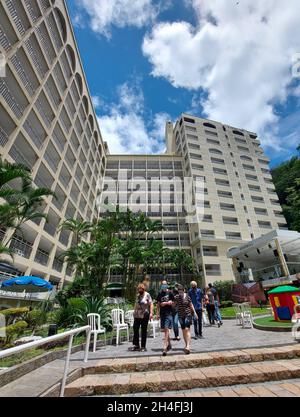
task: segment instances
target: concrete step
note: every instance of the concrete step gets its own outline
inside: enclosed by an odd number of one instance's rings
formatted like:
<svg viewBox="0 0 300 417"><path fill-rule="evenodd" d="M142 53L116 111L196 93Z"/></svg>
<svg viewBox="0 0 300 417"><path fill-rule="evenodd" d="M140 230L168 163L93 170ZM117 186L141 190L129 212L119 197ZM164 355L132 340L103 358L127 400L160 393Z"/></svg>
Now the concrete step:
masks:
<svg viewBox="0 0 300 417"><path fill-rule="evenodd" d="M235 350L204 353L185 355L169 355L165 357L161 356L152 356L134 357L115 359L101 359L98 363L91 365L87 364L83 369L83 375L97 374L139 372L165 370L200 368L209 366L226 365L245 363L258 362L268 360L272 360L291 359L300 357L300 345L289 345L287 346L266 348Z"/></svg>
<svg viewBox="0 0 300 417"><path fill-rule="evenodd" d="M102 374L86 375L71 383L66 387L65 396L75 397L79 396L102 395L118 395L142 392L180 391L198 388L228 386L255 383L259 383L269 381L275 381L300 377L300 359L293 359L263 361L233 365L228 365L208 366L204 368L195 368L179 369L156 371Z"/></svg>

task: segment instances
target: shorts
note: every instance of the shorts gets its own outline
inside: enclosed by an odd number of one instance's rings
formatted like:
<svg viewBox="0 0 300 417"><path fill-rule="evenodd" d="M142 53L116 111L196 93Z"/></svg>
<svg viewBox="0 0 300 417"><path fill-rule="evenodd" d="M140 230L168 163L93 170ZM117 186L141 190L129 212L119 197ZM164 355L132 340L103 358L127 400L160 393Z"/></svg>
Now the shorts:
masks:
<svg viewBox="0 0 300 417"><path fill-rule="evenodd" d="M190 316L188 316L184 318L180 318L179 316L179 322L181 326L182 331L183 330L187 328L191 328L190 327L192 323L192 317Z"/></svg>
<svg viewBox="0 0 300 417"><path fill-rule="evenodd" d="M172 314L165 314L161 315L161 330L170 329L172 329L173 325L173 318Z"/></svg>

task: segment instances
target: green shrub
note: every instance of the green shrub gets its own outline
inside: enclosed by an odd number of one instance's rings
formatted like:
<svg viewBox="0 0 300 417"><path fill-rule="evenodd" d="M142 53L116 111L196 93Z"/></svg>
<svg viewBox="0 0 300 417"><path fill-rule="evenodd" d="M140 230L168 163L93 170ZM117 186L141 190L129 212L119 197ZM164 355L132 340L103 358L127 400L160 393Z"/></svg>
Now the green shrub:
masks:
<svg viewBox="0 0 300 417"><path fill-rule="evenodd" d="M11 325L15 320L19 318L23 318L29 311L29 308L27 307L22 307L20 308L13 308L1 310L1 314L5 316L7 326Z"/></svg>
<svg viewBox="0 0 300 417"><path fill-rule="evenodd" d="M46 323L47 319L47 313L38 309L35 309L30 311L26 314L25 319L27 323L29 328L34 332L36 328Z"/></svg>
<svg viewBox="0 0 300 417"><path fill-rule="evenodd" d="M228 300L231 300L232 290L232 286L235 282L232 280L228 280L226 281L217 281L213 283L214 286L218 292L220 300L220 302Z"/></svg>
<svg viewBox="0 0 300 417"><path fill-rule="evenodd" d="M17 323L10 325L4 328L0 329L1 330L6 332L6 336L4 339L3 344L6 345L10 345L13 339L15 339L19 337L25 330L28 326L27 322L23 321L18 321Z"/></svg>

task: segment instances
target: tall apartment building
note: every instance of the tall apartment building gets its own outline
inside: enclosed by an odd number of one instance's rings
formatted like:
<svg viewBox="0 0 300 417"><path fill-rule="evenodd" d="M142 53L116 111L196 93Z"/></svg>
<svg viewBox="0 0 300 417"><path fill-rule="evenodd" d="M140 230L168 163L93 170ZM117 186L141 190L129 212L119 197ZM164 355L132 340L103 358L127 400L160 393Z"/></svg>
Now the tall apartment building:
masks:
<svg viewBox="0 0 300 417"><path fill-rule="evenodd" d="M23 228L23 234L17 233L12 237L11 246L15 253L15 266L24 273L41 276L55 284L61 284L72 280L71 271L57 258L72 242L73 237L65 231L57 233L57 225L66 218L90 220L98 215L97 196L97 181L106 176L115 180L126 169L126 179L139 177L147 184L148 189L138 195L131 193L126 197L132 208L143 211L153 219L161 219L166 229L157 237L163 240L168 248L183 248L194 257L207 282L234 277L231 263L226 254L228 249L260 236L270 229L286 228L268 166L268 160L264 155L255 134L218 123L183 114L174 126L169 122L166 127L167 152L162 155L109 155L108 149L101 136L67 8L64 0L0 0L0 51L6 62L6 74L0 78L0 152L3 159L24 164L32 170L34 182L37 186L51 188L59 198L47 198L44 209L50 221L28 222ZM182 206L183 192L172 179L197 178L202 180L204 215L200 222L186 223L187 210ZM114 203L124 202L124 189L118 185L114 191L106 190L110 198L115 197ZM197 204L196 188L190 193ZM155 178L161 183L160 188L156 189ZM151 179L155 179L153 188L148 187ZM168 197L163 184L165 180L167 184ZM2 239L6 231L1 229L0 234Z"/></svg>
<svg viewBox="0 0 300 417"><path fill-rule="evenodd" d="M272 180L269 168L269 160L264 154L256 134L251 132L186 114L183 114L174 126L169 122L166 126L166 139L167 151L165 155L109 155L107 159L106 177L119 185L115 188L107 189L103 195L102 203L127 203L131 209L143 211L153 219L160 219L166 228L158 238L163 240L166 246L171 248L179 247L191 253L206 283L218 280L235 279L231 261L227 257L227 250L258 237L273 229L286 229L286 225ZM176 190L176 185L171 188L170 200L162 186L151 191L150 179L158 179L193 178L194 182L192 191L194 203L203 207L204 211L197 222L187 222L187 207L175 203L180 191ZM129 186L121 188L118 179L126 171ZM142 190L136 191L135 183L143 183L147 184ZM155 201L161 206L154 212L152 206ZM196 190L196 180L200 180L201 188ZM123 196L124 190L129 190L126 201ZM129 183L133 177L135 182Z"/></svg>
<svg viewBox="0 0 300 417"><path fill-rule="evenodd" d="M58 198L47 198L44 210L49 219L48 224L44 219L35 223L29 221L23 228L23 235L17 232L12 238L11 247L15 253L14 265L23 273L41 276L55 284L71 279L71 271L57 258L70 245L72 238L68 232L57 233L56 227L63 219L73 218L90 220L97 215L96 204L96 185L99 178L104 174L106 159L106 152L98 126L95 113L65 2L61 0L0 0L0 51L6 62L6 75L0 78L0 151L2 158L8 161L22 163L31 169L34 182L37 186L49 188L55 192ZM1 239L5 232L1 230Z"/></svg>

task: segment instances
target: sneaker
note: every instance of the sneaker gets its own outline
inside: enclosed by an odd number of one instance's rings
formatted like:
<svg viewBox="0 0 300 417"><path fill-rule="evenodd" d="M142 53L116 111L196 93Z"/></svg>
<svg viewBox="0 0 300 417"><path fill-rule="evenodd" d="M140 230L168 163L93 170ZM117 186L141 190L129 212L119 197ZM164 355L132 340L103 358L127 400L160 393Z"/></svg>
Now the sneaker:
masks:
<svg viewBox="0 0 300 417"><path fill-rule="evenodd" d="M128 349L131 351L140 351L140 348L138 346L134 346Z"/></svg>
<svg viewBox="0 0 300 417"><path fill-rule="evenodd" d="M199 335L198 338L199 339L203 339L205 337L203 335Z"/></svg>
<svg viewBox="0 0 300 417"><path fill-rule="evenodd" d="M194 340L197 340L199 336L197 335L195 335L194 338Z"/></svg>
<svg viewBox="0 0 300 417"><path fill-rule="evenodd" d="M221 325L219 321L218 324L219 329Z"/></svg>
<svg viewBox="0 0 300 417"><path fill-rule="evenodd" d="M142 352L146 352L148 350L145 348L141 348L140 351Z"/></svg>

